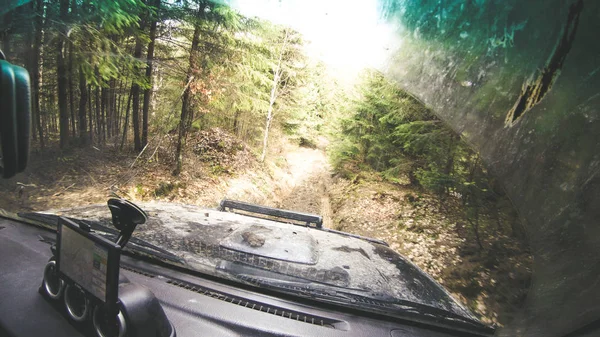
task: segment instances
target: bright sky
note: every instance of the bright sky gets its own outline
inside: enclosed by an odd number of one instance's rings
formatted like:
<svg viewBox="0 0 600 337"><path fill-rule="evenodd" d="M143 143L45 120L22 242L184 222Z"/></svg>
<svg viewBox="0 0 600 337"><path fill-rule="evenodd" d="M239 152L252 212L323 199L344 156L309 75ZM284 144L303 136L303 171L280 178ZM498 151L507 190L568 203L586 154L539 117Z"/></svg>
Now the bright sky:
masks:
<svg viewBox="0 0 600 337"><path fill-rule="evenodd" d="M302 33L311 43L309 47L309 53L321 59L329 65L341 70L355 73L365 67L382 67L391 48L392 27L383 24L379 16L377 0L231 0L231 6L247 16L257 16L276 23L288 25Z"/></svg>

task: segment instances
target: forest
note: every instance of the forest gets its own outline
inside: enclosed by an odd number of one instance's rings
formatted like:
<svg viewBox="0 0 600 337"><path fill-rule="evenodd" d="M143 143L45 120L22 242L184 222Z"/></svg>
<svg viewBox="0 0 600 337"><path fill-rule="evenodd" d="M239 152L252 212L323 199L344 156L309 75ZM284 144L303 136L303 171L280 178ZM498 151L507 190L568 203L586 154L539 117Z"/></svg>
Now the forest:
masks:
<svg viewBox="0 0 600 337"><path fill-rule="evenodd" d="M309 202L290 205L304 211L322 212L327 197L330 227L366 235L358 224L368 220L348 217L352 209L377 209L385 203L390 209L383 223L392 231L399 251L408 255L421 239L430 242L428 254L421 254L415 263L432 274L488 323L505 324L524 300L529 285L531 258L520 220L502 187L486 169L478 153L437 117L434 111L376 69L364 69L354 86L343 85L330 72L326 64L306 54L307 40L295 29L254 17L246 17L224 3L201 0L125 0L103 1L81 0L34 0L7 13L0 19L0 42L7 59L30 70L33 91L32 169L3 185L4 208L63 207L72 202L98 202L111 192L136 200L163 200L213 205L217 197L208 192L229 190L242 179L252 185L247 199L280 206L288 205L278 193L291 187L277 182L278 174L293 174L293 160L287 153L300 153L299 170L312 155L326 153L327 159L315 162L319 170L329 167L319 179L320 193L305 194L320 200L322 208L303 209ZM452 245L453 265L443 265L441 245ZM65 203L42 201L51 197L64 197ZM413 234L413 246L405 242ZM311 184L310 178L298 183ZM370 198L368 206L360 204Z"/></svg>
<svg viewBox="0 0 600 337"><path fill-rule="evenodd" d="M302 50L303 41L298 32L257 19L244 17L227 6L207 1L166 3L159 1L47 1L39 0L17 8L3 16L2 46L9 60L25 66L32 73L33 99L33 140L43 149L58 138L60 149L78 146L103 146L109 144L139 152L158 139L170 133L176 140L173 169L175 174L180 171L186 136L190 130L218 126L228 129L241 139L255 146L262 145L261 157L264 161L271 124L276 116L279 120L296 118L299 110L316 109L318 90L318 65L308 64Z"/></svg>

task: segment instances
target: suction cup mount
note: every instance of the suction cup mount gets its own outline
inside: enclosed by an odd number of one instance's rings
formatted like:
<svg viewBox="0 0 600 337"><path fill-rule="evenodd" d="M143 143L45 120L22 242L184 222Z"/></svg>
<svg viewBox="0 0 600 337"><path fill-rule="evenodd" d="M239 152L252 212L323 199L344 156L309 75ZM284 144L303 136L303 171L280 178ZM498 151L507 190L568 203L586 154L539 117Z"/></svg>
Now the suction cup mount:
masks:
<svg viewBox="0 0 600 337"><path fill-rule="evenodd" d="M117 239L116 244L123 248L125 247L137 225L144 224L147 219L146 213L139 207L131 202L123 199L112 198L108 200L108 206L111 212L113 225L120 231L120 233Z"/></svg>

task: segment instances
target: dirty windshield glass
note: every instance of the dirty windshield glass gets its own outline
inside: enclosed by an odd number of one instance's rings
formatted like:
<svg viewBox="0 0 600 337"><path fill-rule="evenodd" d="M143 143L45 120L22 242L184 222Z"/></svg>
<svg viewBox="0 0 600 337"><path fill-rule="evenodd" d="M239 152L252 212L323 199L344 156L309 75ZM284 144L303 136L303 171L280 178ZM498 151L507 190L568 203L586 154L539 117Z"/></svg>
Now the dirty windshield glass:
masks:
<svg viewBox="0 0 600 337"><path fill-rule="evenodd" d="M142 247L173 263L216 276L386 314L396 311L443 316L445 312L498 328L499 335L513 336L525 331L541 336L562 335L594 323L598 316L598 202L600 49L598 42L600 3L590 0L488 1L328 0L324 1L88 0L10 0L0 11L0 47L7 60L29 70L32 89L31 159L26 171L0 183L0 209L47 222L56 214L92 221L98 231L112 226L106 200L110 195L129 199L148 211L149 222L135 231L130 249ZM215 210L223 198L321 216L322 226L266 220Z"/></svg>

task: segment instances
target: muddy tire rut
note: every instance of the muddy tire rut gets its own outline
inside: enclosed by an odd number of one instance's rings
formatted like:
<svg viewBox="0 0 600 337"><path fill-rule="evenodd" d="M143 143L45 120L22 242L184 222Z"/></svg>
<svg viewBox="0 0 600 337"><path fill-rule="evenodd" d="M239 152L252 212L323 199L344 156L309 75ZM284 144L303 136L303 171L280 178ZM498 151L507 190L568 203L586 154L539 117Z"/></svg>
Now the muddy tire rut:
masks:
<svg viewBox="0 0 600 337"><path fill-rule="evenodd" d="M302 212L323 215L324 226L328 227L331 223L331 211L328 187L332 184L331 172L331 168L323 151L319 149L299 148L297 151L291 152L286 156L286 160L291 178L291 184L286 188L281 188L279 194L279 200L277 207Z"/></svg>

